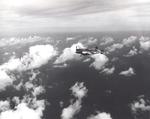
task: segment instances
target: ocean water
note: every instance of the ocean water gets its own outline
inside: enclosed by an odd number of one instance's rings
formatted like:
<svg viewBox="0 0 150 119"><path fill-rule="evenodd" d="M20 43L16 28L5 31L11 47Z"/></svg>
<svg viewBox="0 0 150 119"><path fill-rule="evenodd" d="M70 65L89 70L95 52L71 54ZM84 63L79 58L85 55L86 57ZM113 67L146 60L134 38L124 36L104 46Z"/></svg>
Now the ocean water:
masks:
<svg viewBox="0 0 150 119"><path fill-rule="evenodd" d="M106 66L109 67L115 66L115 70L113 74L109 75L106 75L96 70L92 67L88 67L92 61L84 63L81 60L77 61L72 61L66 62L70 65L65 68L53 68L53 61L55 61L56 57L51 61L47 64L39 68L40 74L38 78L42 79L41 84L45 86L47 92L37 98L45 98L49 103L44 111L44 119L59 119L63 109L69 105L72 97L70 89L76 82L84 82L84 83L88 90L87 96L83 99L81 111L74 117L77 119L85 119L89 116L97 111L110 113L112 118L113 119L146 119L150 118L148 112L143 112L136 116L132 113L131 108L131 103L136 100L139 96L144 95L148 100L150 97L150 72L149 74L150 68L150 57L149 52L140 53L134 56L130 57L124 57L123 55L128 53L129 49L125 47L107 55L110 61ZM148 32L113 32L111 33L75 33L47 34L42 36L46 37L48 36L52 37L53 41L51 44L57 47L60 53L67 47L71 47L71 45L79 41L83 40L87 41L90 37L98 39L98 43L88 47L93 47L98 44L98 47L103 49L107 48L104 46L100 46L103 37L111 37L114 39L114 43L119 43L125 38L132 36L137 36L138 40L142 36L150 36ZM15 45L2 47L0 49L0 65L8 61L11 55L6 56L2 55L6 52L16 52L16 57L21 57L28 49L31 46L39 44L48 44L44 40L37 42L24 44L19 47ZM0 99L3 100L9 97L18 96L22 97L25 93L24 90L17 91L10 87L6 91L0 92ZM120 72L129 68L130 67L134 68L136 75L129 77L119 75ZM25 73L21 74L23 79L26 80L30 77L27 72L23 72ZM72 37L76 39L68 42L65 41L67 37ZM138 43L137 43L135 48L140 49ZM115 57L119 59L115 61L111 61ZM60 106L60 102L63 102L63 107ZM59 40L59 44L55 43ZM111 91L111 93L108 92Z"/></svg>

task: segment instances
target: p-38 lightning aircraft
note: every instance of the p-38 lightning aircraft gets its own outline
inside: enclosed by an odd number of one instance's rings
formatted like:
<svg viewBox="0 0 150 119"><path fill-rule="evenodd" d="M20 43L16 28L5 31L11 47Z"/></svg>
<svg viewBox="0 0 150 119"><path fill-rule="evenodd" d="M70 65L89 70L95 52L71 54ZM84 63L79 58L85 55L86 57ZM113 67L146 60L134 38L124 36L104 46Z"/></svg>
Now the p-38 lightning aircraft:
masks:
<svg viewBox="0 0 150 119"><path fill-rule="evenodd" d="M100 54L98 53L103 54L104 54L104 51L103 51L99 49L98 49L97 45L95 48L88 49L90 48L78 48L76 45L76 53L79 54L83 55L83 56L95 54Z"/></svg>

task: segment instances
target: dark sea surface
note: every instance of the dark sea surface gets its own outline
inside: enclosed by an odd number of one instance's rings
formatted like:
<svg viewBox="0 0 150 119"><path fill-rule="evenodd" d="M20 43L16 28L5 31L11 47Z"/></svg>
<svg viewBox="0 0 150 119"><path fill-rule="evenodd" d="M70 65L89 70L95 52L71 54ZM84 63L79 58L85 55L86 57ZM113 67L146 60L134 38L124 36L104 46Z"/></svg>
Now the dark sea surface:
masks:
<svg viewBox="0 0 150 119"><path fill-rule="evenodd" d="M44 119L59 119L62 112L63 108L67 107L70 103L70 99L72 99L71 91L68 89L72 86L77 82L84 82L84 83L88 90L87 96L83 99L81 111L76 115L76 119L85 119L89 116L97 111L110 113L112 118L113 119L136 119L135 116L132 113L130 105L133 101L137 99L137 97L141 95L145 95L146 97L150 98L150 56L148 52L147 52L130 57L124 57L123 55L128 53L129 49L125 47L118 51L108 55L109 60L115 57L119 59L113 62L110 61L107 65L107 67L115 66L115 72L111 75L106 75L100 72L89 66L91 62L84 63L81 61L68 61L69 66L65 68L53 68L52 61L45 65L40 68L39 67L40 75L37 77L42 79L42 83L46 89L46 93L41 96L46 99L50 104L46 108L44 112ZM98 38L100 44L102 37L107 37L105 36L112 37L115 41L115 43L119 43L123 39L133 35L137 36L139 39L142 35L146 36L150 36L149 32L129 32L119 33L114 32L110 33L83 33L49 34L55 40L52 44L57 46L60 52L67 47L71 47L72 44L77 42L82 39L87 39L90 37ZM26 44L21 47L17 48L16 46L7 47L0 48L0 64L6 63L11 56L4 56L3 53L7 51L7 52L14 51L19 58L27 51L30 46L38 44L46 44L43 42L38 42L40 43ZM25 95L23 90L19 91L15 91L11 86L7 90L0 93L0 99L3 100L8 97L19 96ZM119 75L120 72L129 68L129 67L133 67L135 71L136 75L130 77L126 77ZM69 42L65 42L66 37L75 37L75 39ZM24 72L22 75L25 81L29 78L28 74ZM150 118L147 114L146 118L144 113L142 116L137 119L148 119ZM57 40L60 40L60 44L55 45ZM63 102L63 107L60 106L60 102ZM48 34L44 36L50 36ZM104 45L102 49L105 49ZM109 90L112 93L108 93ZM55 57L53 60L55 61ZM138 43L137 46L138 49Z"/></svg>

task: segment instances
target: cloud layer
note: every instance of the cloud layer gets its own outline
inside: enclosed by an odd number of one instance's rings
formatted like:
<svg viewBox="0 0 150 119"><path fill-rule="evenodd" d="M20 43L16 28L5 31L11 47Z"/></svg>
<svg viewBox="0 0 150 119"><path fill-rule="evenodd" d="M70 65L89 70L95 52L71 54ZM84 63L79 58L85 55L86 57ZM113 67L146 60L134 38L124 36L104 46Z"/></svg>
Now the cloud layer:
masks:
<svg viewBox="0 0 150 119"><path fill-rule="evenodd" d="M1 7L0 16L1 21L0 26L1 26L0 33L15 33L20 32L22 33L27 32L31 33L38 32L43 32L52 31L50 32L63 31L107 31L111 30L115 31L126 30L139 30L144 29L148 30L150 24L149 19L150 19L149 15L149 11L150 2L147 0L131 0L133 1L128 0L120 2L120 0L93 0L37 0L13 0L13 2L9 0L1 0L0 3L0 9ZM117 20L117 25L116 23Z"/></svg>
<svg viewBox="0 0 150 119"><path fill-rule="evenodd" d="M52 45L34 45L36 46L32 46L29 48L29 52L24 55L23 57L19 58L13 58L11 59L7 62L1 65L0 66L0 76L1 74L0 83L0 91L5 90L6 87L13 84L13 80L14 81L16 80L12 73L11 72L11 71L15 71L15 70L20 72L21 71L25 71L30 70L41 67L41 66L47 64L50 59L57 55L57 51L54 49Z"/></svg>
<svg viewBox="0 0 150 119"><path fill-rule="evenodd" d="M31 46L29 49L29 53L27 53L22 57L20 59L18 58L14 58L10 59L7 63L3 64L2 68L5 68L11 70L18 70L22 71L23 70L27 70L31 69L38 68L43 65L47 63L48 63L48 61L52 58L57 55L57 52L52 45L34 45L36 46Z"/></svg>

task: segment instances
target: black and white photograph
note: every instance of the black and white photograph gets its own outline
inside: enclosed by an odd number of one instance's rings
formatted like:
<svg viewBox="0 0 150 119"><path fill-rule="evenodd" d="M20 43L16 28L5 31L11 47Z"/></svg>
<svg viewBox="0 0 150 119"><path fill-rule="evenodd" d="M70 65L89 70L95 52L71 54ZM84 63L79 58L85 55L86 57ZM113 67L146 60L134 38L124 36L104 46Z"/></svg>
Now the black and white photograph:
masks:
<svg viewBox="0 0 150 119"><path fill-rule="evenodd" d="M0 119L150 119L150 0L0 0Z"/></svg>

